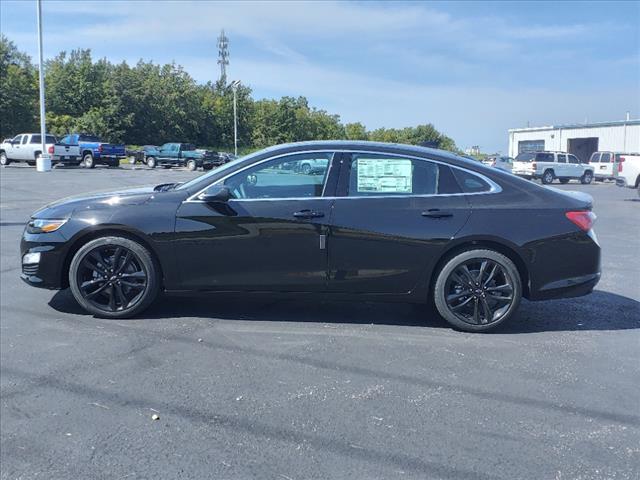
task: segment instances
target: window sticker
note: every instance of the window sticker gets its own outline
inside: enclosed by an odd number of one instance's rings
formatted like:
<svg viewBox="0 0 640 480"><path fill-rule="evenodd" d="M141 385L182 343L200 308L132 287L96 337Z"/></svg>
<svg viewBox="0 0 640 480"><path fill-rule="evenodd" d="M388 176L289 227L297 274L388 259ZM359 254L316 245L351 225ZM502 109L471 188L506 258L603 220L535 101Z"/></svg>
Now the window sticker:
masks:
<svg viewBox="0 0 640 480"><path fill-rule="evenodd" d="M408 159L359 159L356 160L357 164L357 191L363 193L412 193L412 162Z"/></svg>

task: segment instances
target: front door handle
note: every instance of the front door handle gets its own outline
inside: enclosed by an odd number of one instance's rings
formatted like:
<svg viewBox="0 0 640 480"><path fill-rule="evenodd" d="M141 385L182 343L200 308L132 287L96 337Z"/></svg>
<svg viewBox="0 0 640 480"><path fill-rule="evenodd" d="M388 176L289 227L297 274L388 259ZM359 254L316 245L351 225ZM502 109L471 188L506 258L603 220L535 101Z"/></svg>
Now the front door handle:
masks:
<svg viewBox="0 0 640 480"><path fill-rule="evenodd" d="M324 213L322 212L305 209L297 212L293 213L293 216L297 218L319 218L324 217Z"/></svg>
<svg viewBox="0 0 640 480"><path fill-rule="evenodd" d="M453 213L449 211L445 210L435 209L428 209L430 210L424 211L420 214L425 217L434 218L439 218L452 217Z"/></svg>

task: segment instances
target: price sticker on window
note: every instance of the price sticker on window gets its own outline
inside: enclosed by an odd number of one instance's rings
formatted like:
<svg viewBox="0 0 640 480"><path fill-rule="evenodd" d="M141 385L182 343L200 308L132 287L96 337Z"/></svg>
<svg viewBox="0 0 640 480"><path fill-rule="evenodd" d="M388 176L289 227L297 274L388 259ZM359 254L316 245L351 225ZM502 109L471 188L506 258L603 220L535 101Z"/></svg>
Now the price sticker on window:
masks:
<svg viewBox="0 0 640 480"><path fill-rule="evenodd" d="M361 193L393 193L408 194L412 193L412 162L408 159L370 159L360 158L356 160L357 172L357 191Z"/></svg>

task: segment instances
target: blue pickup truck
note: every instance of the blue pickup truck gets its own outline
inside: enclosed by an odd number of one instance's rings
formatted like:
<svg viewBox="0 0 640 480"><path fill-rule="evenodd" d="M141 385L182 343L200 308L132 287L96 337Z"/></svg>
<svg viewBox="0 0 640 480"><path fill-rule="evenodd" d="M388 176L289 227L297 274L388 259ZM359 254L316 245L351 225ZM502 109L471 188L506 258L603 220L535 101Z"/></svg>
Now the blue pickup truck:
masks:
<svg viewBox="0 0 640 480"><path fill-rule="evenodd" d="M77 133L73 133L64 137L60 142L65 145L78 145L80 148L80 154L83 165L87 168L93 168L99 164L111 166L115 167L119 166L120 159L126 158L126 149L124 144L117 145L103 142L96 136L92 135Z"/></svg>

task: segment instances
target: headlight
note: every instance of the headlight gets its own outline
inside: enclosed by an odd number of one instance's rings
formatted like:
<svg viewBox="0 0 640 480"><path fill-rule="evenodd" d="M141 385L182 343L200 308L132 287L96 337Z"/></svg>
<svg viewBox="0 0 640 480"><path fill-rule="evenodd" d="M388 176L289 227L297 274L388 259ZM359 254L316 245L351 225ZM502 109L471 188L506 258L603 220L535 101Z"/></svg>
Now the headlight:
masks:
<svg viewBox="0 0 640 480"><path fill-rule="evenodd" d="M48 233L53 232L57 230L63 225L67 222L67 219L33 219L29 221L27 228L27 232L35 234L40 233Z"/></svg>

